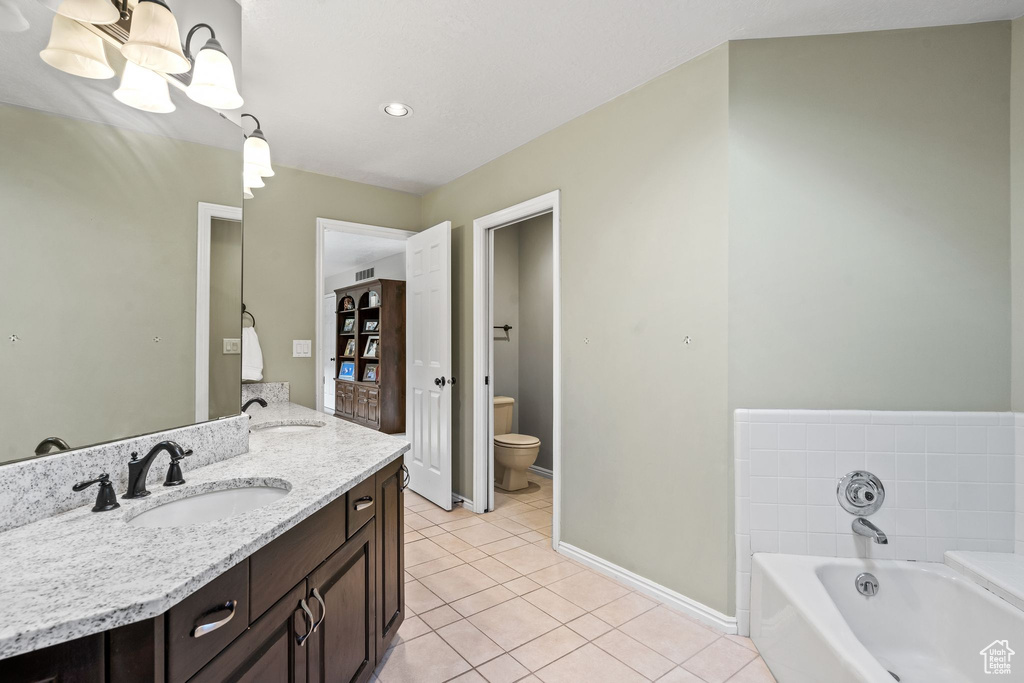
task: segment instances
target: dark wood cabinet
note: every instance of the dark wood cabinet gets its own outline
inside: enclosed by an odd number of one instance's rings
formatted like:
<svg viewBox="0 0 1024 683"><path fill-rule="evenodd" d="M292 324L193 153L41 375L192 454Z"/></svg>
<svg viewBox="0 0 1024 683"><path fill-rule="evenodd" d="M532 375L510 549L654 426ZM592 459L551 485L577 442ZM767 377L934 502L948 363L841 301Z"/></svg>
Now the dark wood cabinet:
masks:
<svg viewBox="0 0 1024 683"><path fill-rule="evenodd" d="M307 602L312 605L317 622L309 641L308 683L362 683L369 680L376 664L376 624L375 615L376 589L375 523L371 520L341 548L323 563L307 580L308 590Z"/></svg>
<svg viewBox="0 0 1024 683"><path fill-rule="evenodd" d="M404 466L399 458L158 617L0 661L0 681L16 683L133 683L144 680L156 683L214 683L229 682L292 683L363 683L369 680L404 620ZM217 625L196 637L197 627Z"/></svg>

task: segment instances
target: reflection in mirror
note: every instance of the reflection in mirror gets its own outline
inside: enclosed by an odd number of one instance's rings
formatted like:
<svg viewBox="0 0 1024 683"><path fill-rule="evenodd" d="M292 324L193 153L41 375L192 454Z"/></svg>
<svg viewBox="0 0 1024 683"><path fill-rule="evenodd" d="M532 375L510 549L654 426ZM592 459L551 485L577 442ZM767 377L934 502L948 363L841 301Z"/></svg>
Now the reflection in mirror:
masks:
<svg viewBox="0 0 1024 683"><path fill-rule="evenodd" d="M241 131L237 124L241 110L221 113L201 104L185 88L191 74L164 76L126 62L119 48L134 28L130 19L99 28L62 17L35 0L11 0L25 24L23 31L0 33L0 315L0 378L0 464L239 413L241 356L232 344L241 337ZM177 0L171 4L181 39L196 24L209 23L240 81L240 8L234 0ZM201 29L191 43L192 58L208 45L209 30ZM85 50L91 50L91 62L80 52L69 58L67 49ZM220 207L204 218L203 205Z"/></svg>

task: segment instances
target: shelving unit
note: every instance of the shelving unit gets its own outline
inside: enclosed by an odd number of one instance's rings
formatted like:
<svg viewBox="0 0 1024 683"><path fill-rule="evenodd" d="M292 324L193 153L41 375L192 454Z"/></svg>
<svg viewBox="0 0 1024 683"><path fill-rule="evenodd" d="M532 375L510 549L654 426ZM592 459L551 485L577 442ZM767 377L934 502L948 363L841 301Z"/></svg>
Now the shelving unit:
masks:
<svg viewBox="0 0 1024 683"><path fill-rule="evenodd" d="M405 431L405 335L405 281L379 279L335 291L338 304L335 380L336 390L335 416L387 433L401 433ZM342 368L345 362L353 363L353 379L340 379ZM376 355L367 355L367 346L372 338L377 338ZM378 305L369 305L371 291L377 294ZM375 379L368 379L367 369L375 366L376 373ZM355 342L353 355L346 355L350 339ZM346 297L351 297L353 307L347 310L343 308ZM351 331L344 331L347 320L352 320ZM367 322L374 323L375 329L367 329Z"/></svg>

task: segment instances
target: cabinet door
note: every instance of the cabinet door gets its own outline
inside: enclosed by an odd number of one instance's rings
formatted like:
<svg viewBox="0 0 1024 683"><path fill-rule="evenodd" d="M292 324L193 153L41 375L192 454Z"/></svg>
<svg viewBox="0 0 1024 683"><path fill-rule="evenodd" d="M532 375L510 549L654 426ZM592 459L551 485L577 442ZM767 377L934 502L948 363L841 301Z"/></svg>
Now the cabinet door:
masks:
<svg viewBox="0 0 1024 683"><path fill-rule="evenodd" d="M308 683L362 683L370 679L376 664L375 573L375 521L371 521L312 573L307 579L308 589L307 599L317 619L314 633L309 639Z"/></svg>
<svg viewBox="0 0 1024 683"><path fill-rule="evenodd" d="M189 681L190 683L306 683L308 637L313 621L305 601L306 584L303 580L272 607L219 655Z"/></svg>
<svg viewBox="0 0 1024 683"><path fill-rule="evenodd" d="M369 389L367 392L367 421L376 427L380 422L379 397L380 393L378 389Z"/></svg>
<svg viewBox="0 0 1024 683"><path fill-rule="evenodd" d="M0 681L27 681L45 683L103 683L106 679L104 656L104 634L96 634L0 661Z"/></svg>
<svg viewBox="0 0 1024 683"><path fill-rule="evenodd" d="M398 460L379 471L376 476L376 527L378 555L377 582L377 659L382 658L404 619L404 548L403 537L404 515L404 481L403 459Z"/></svg>
<svg viewBox="0 0 1024 683"><path fill-rule="evenodd" d="M362 386L356 388L355 415L356 419L367 420L368 404L368 395L367 388Z"/></svg>

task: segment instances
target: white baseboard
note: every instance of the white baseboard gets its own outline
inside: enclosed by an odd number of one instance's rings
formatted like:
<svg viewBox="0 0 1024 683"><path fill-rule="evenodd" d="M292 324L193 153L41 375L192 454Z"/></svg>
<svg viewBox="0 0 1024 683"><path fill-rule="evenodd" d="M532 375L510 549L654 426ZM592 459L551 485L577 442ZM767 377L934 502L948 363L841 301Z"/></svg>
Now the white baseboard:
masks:
<svg viewBox="0 0 1024 683"><path fill-rule="evenodd" d="M452 495L453 504L461 504L462 507L473 512L482 512L475 509L473 501L469 499L463 497L458 494L454 493Z"/></svg>
<svg viewBox="0 0 1024 683"><path fill-rule="evenodd" d="M594 555L562 541L558 546L557 551L562 554L635 589L725 634L736 634L738 630L737 619L719 612L707 606Z"/></svg>
<svg viewBox="0 0 1024 683"><path fill-rule="evenodd" d="M545 468L535 465L529 467L530 471L538 475L548 479L553 479L553 473L551 469Z"/></svg>

